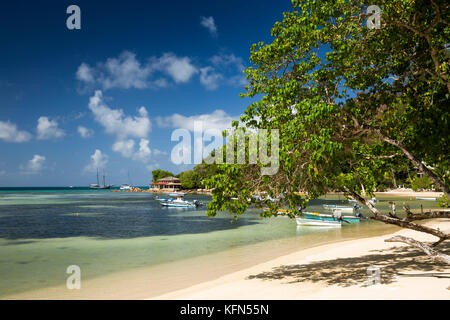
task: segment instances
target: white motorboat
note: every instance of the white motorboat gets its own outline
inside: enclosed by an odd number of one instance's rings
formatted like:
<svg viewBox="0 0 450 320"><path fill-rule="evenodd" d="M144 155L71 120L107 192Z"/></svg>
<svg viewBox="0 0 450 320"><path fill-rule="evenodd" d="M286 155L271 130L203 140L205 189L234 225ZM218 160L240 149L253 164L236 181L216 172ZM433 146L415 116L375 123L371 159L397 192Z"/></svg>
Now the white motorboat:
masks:
<svg viewBox="0 0 450 320"><path fill-rule="evenodd" d="M416 197L416 200L423 200L432 201L436 201L437 199L438 198L426 197Z"/></svg>
<svg viewBox="0 0 450 320"><path fill-rule="evenodd" d="M185 193L181 192L174 192L167 194L172 197L184 197Z"/></svg>
<svg viewBox="0 0 450 320"><path fill-rule="evenodd" d="M201 203L197 200L192 201L192 202L184 200L183 196L179 196L175 199L171 198L168 199L164 197L156 200L160 201L161 206L172 207L176 207L181 208L188 207L195 208L201 206Z"/></svg>
<svg viewBox="0 0 450 320"><path fill-rule="evenodd" d="M127 184L123 184L120 186L120 190L131 190L132 186L130 185L131 181L130 183L130 178L129 172L127 173L128 177L128 181L129 183Z"/></svg>
<svg viewBox="0 0 450 320"><path fill-rule="evenodd" d="M342 210L340 211L343 213L353 213L354 209L354 207L341 206L337 205L328 205L324 204L323 207L327 210L332 211L336 209Z"/></svg>
<svg viewBox="0 0 450 320"><path fill-rule="evenodd" d="M326 227L341 227L341 221L337 220L314 219L304 218L296 218L297 225L302 226Z"/></svg>

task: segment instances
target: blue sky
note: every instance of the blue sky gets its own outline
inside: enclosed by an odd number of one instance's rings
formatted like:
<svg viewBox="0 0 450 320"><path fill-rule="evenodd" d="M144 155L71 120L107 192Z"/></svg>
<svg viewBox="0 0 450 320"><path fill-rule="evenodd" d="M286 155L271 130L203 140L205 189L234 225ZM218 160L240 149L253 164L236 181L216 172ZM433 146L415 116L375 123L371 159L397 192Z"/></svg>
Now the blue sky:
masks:
<svg viewBox="0 0 450 320"><path fill-rule="evenodd" d="M178 142L171 141L171 133L178 128L193 131L192 125L195 120L203 121L206 127L222 129L243 112L250 101L238 97L245 82L241 71L248 66L250 45L259 41L270 42L270 30L276 20L281 20L282 12L291 10L290 1L106 1L16 1L3 5L0 14L0 119L0 186L82 186L95 182L95 170L105 168L110 184L128 183L127 174L129 170L133 185L146 185L151 179L151 170L159 168L179 173L193 165L177 165L171 162L170 152ZM73 3L81 8L81 30L69 30L66 26L66 8Z"/></svg>

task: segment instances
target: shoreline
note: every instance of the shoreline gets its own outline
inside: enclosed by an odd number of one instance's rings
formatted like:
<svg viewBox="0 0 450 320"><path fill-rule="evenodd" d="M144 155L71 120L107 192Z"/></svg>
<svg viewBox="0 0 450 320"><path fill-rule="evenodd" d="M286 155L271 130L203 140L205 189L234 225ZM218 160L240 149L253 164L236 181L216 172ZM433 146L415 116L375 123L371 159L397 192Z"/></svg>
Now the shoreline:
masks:
<svg viewBox="0 0 450 320"><path fill-rule="evenodd" d="M220 278L227 275L254 267L260 264L269 263L273 260L299 251L308 250L323 246L338 246L344 242L370 238L372 236L359 236L323 241L316 243L308 243L303 249L288 247L285 242L291 242L291 238L270 240L255 244L248 245L214 253L156 265L116 272L102 276L88 279L83 281L82 290L68 290L62 286L53 286L33 289L1 296L0 300L14 300L18 299L25 300L31 299L48 300L68 300L73 299L102 300L107 299L130 300L156 298L162 295L168 294ZM387 236L393 233L392 231L377 231L378 236L382 235ZM230 258L234 259L231 267L229 264ZM395 231L399 227L391 226ZM252 254L252 258L248 259L248 254ZM181 267L184 272L179 272Z"/></svg>
<svg viewBox="0 0 450 320"><path fill-rule="evenodd" d="M435 237L415 231L403 229L388 235L339 242L301 250L221 277L217 279L155 297L148 297L152 299L212 300L219 299L223 300L230 299L241 300L248 299L261 300L294 299L350 299L354 300L369 299L450 299L450 266L442 263L434 263L425 254L402 243L388 243L383 240L395 235L411 236L420 241L432 241ZM380 267L380 284L368 285L368 268L373 266ZM450 230L450 219L429 220L426 225L438 227L442 230ZM450 245L444 243L440 250L450 251Z"/></svg>
<svg viewBox="0 0 450 320"><path fill-rule="evenodd" d="M344 239L331 243L321 244L263 260L249 266L244 251L242 263L235 271L220 270L223 263L228 257L224 255L209 256L207 260L194 258L183 261L184 268L180 273L178 264L165 264L138 270L126 271L84 281L82 287L91 291L69 290L59 287L42 288L2 297L1 300L22 299L137 299L171 300L175 299L200 300L231 299L235 300L326 299L450 299L450 266L439 263L434 263L423 253L415 249L410 249L402 243L388 243L383 240L399 234L409 236L422 241L431 241L435 237L410 230L396 228L396 231L376 236L353 239ZM373 265L381 266L381 285L367 286L367 268ZM433 219L425 224L445 230L450 230L450 219ZM170 273L170 278L155 277L163 270ZM446 253L450 255L450 243L444 243L440 250L447 249ZM442 273L442 278L431 276L437 273ZM200 262L210 266L205 270ZM409 273L414 275L409 277L402 275ZM211 263L217 267L211 268ZM115 287L109 286L113 282Z"/></svg>

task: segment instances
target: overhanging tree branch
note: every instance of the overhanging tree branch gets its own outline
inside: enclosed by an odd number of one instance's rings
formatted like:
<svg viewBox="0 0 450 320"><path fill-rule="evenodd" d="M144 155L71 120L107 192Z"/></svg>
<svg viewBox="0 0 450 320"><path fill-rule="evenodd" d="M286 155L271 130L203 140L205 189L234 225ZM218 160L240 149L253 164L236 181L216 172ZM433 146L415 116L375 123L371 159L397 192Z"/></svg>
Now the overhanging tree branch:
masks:
<svg viewBox="0 0 450 320"><path fill-rule="evenodd" d="M405 243L421 250L425 253L435 262L443 262L449 264L450 264L450 256L445 254L440 253L429 246L412 238L401 236L395 236L393 237L385 240L385 242L400 242Z"/></svg>

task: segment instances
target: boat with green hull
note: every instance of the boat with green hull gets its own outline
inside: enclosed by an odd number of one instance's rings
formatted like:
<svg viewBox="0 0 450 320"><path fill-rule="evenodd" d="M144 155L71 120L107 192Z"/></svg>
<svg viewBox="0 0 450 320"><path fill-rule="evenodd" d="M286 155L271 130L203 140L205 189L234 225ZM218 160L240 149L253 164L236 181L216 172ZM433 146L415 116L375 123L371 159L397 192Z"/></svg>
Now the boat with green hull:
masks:
<svg viewBox="0 0 450 320"><path fill-rule="evenodd" d="M338 219L336 216L329 214L322 214L314 212L305 212L299 216L305 219L315 220L326 221L338 221ZM342 221L352 223L358 223L362 220L358 217L354 216L348 216L344 215L342 216L341 217Z"/></svg>

